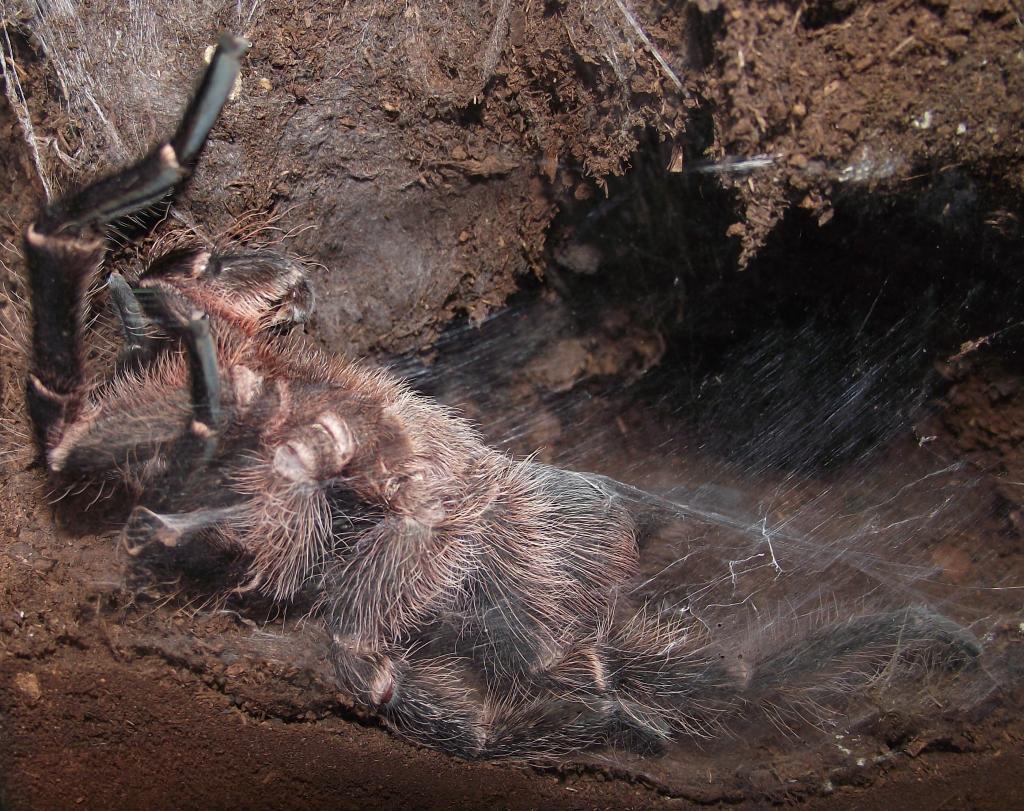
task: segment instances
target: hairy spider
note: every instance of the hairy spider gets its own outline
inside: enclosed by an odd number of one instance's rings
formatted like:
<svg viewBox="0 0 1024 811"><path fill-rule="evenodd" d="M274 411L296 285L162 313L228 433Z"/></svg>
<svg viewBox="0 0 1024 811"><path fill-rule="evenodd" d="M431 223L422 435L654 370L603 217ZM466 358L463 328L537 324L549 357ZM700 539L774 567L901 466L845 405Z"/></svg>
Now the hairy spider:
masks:
<svg viewBox="0 0 1024 811"><path fill-rule="evenodd" d="M106 285L122 326L123 344L112 376L97 382L84 373L86 293L102 271L108 225L154 206L187 179L235 81L247 42L224 36L175 134L136 163L46 208L24 236L35 325L26 400L49 475L59 483L117 490L128 505L123 538L132 554L197 542L235 551L248 563L247 588L286 602L301 589L313 592L332 638L331 654L340 686L396 728L419 741L467 757L531 757L609 744L650 751L675 736L705 736L779 684L806 679L825 660L873 645L887 657L942 644L974 654L973 642L957 625L920 609L873 615L813 634L800 656L780 654L744 671L727 664L719 648L623 597L622 587L637 571L639 551L654 502L608 479L509 458L486 446L469 424L382 371L325 355L284 337L282 328L306 320L313 300L301 265L270 252L179 250L159 258L131 285L114 273Z"/></svg>

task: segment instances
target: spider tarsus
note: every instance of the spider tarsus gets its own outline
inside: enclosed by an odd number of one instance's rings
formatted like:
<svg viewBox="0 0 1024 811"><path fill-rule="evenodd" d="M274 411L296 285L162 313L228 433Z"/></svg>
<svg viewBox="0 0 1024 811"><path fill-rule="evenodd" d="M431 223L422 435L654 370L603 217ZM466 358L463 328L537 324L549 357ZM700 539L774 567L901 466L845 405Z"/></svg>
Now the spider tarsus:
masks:
<svg viewBox="0 0 1024 811"><path fill-rule="evenodd" d="M141 366L145 357L152 351L153 341L150 337L151 324L145 315L142 306L123 276L116 272L110 272L106 285L117 314L122 331L123 344L122 353L118 361L118 367L136 369Z"/></svg>
<svg viewBox="0 0 1024 811"><path fill-rule="evenodd" d="M182 164L188 164L196 161L209 132L231 94L241 66L241 60L250 47L250 43L243 38L224 33L220 37L214 53L191 102L186 109L178 129L170 142Z"/></svg>

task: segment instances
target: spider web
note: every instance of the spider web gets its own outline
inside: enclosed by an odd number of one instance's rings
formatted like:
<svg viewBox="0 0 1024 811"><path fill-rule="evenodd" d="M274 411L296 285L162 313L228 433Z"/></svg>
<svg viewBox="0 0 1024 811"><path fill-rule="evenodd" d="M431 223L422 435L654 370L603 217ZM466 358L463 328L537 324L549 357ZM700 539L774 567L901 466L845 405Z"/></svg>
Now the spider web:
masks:
<svg viewBox="0 0 1024 811"><path fill-rule="evenodd" d="M978 706L1021 680L1014 656L1020 633L1024 572L1010 542L999 487L1019 487L1002 469L967 461L954 445L940 438L934 380L923 348L939 311L925 303L884 330L835 332L811 319L796 329L769 329L728 355L718 370L694 382L666 369L631 388L583 386L554 398L526 390L519 378L543 349L545 305L526 300L482 326L450 331L432 365L400 360L394 367L415 385L461 408L480 423L491 442L521 454L542 447L541 457L568 469L599 472L623 483L618 490L640 514L657 514L660 526L641 550L641 574L625 591L632 603L715 646L740 670L783 657L836 655L791 692L792 705L765 713L762 725L745 739L724 732L723 741L681 745L663 759L635 759L617 752L598 760L708 801L717 795L693 793L696 778L767 760L784 780L827 784L829 770L865 767L903 746L887 733L865 734L882 717L916 718L901 735L929 741L944 719ZM912 675L878 662L920 642L921 622L938 622L940 646L979 645L981 665L953 675L943 669L942 654ZM858 621L892 612L902 626L888 646L867 630L851 645ZM822 697L858 690L866 694L836 714L825 710ZM807 758L781 761L763 752L791 750L799 742Z"/></svg>

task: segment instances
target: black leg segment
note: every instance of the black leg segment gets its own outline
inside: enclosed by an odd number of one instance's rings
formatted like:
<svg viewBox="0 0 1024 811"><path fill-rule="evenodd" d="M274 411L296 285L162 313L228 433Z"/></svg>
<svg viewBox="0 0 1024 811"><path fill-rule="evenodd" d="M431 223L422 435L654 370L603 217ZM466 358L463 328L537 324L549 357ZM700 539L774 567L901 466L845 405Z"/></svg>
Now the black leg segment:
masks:
<svg viewBox="0 0 1024 811"><path fill-rule="evenodd" d="M192 168L207 137L229 96L240 69L240 59L250 45L245 40L225 35L220 40L211 62L171 141L158 146L139 162L89 186L80 192L49 206L35 227L42 234L77 233L86 228L107 224L127 215L141 211L158 202L190 176Z"/></svg>
<svg viewBox="0 0 1024 811"><path fill-rule="evenodd" d="M182 165L193 165L208 135L233 89L239 73L241 59L250 47L250 43L244 39L225 34L220 37L209 67L205 73L195 94L184 114L178 129L170 143Z"/></svg>
<svg viewBox="0 0 1024 811"><path fill-rule="evenodd" d="M84 322L84 299L101 266L106 251L105 226L129 214L142 212L165 198L188 178L204 143L230 93L240 68L240 59L249 46L245 40L224 35L172 140L158 146L139 162L50 205L26 232L24 241L33 309L33 362L27 388L28 405L41 448L46 449L58 442L65 426L77 416L83 385L82 363ZM213 389L209 358L213 358L212 341L202 326L188 326L185 331L193 368L202 379L193 386L205 392L196 413L215 424L219 411L219 396ZM125 326L127 349L123 359L130 363L145 362L142 314L123 284L114 279L110 290Z"/></svg>
<svg viewBox="0 0 1024 811"><path fill-rule="evenodd" d="M121 326L123 345L117 360L117 370L135 371L145 365L152 356L155 349L155 339L151 334L152 326L131 288L119 273L112 272L108 278L107 289L118 316Z"/></svg>
<svg viewBox="0 0 1024 811"><path fill-rule="evenodd" d="M207 437L220 429L222 421L219 374L216 356L216 349L210 330L209 318L203 313L193 313L184 329L183 338L189 357L192 391L193 417L193 432L203 437Z"/></svg>

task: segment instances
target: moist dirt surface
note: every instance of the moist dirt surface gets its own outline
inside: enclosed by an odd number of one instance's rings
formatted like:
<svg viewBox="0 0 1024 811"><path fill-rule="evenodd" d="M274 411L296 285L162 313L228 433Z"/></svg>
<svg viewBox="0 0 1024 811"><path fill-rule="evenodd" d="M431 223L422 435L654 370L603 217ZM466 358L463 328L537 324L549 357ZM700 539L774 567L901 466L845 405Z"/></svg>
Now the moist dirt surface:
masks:
<svg viewBox="0 0 1024 811"><path fill-rule="evenodd" d="M884 483L886 459L939 451L981 472L986 518L956 538L934 538L933 558L952 579L1024 584L1024 390L1021 345L1021 200L1024 193L1024 8L1011 0L744 2L319 3L184 4L151 16L98 0L63 16L2 1L6 98L0 101L0 260L11 269L0 314L15 344L25 336L17 244L42 200L133 156L171 126L206 44L223 28L244 33L253 43L238 99L229 104L192 185L143 250L123 248L113 258L129 277L146 256L180 239L273 241L308 260L319 303L308 337L332 350L374 357L477 421L491 441L505 449L664 491L681 469L726 457L745 430L760 443L757 416L775 408L770 397L730 410L731 359L774 341L795 361L787 391L799 390L803 351L822 330L891 348L884 324L927 310L919 342L897 350L897 376L932 382L914 403L879 396L852 426L874 445ZM219 575L186 567L139 568L118 546L117 531L59 512L33 454L21 398L26 361L7 341L0 366L4 429L0 468L0 808L349 807L641 808L780 804L819 808L1007 808L1023 805L1024 728L1013 678L966 711L919 719L877 716L863 732L865 762L815 738L802 747L769 739L672 751L661 760L608 754L545 767L465 762L408 744L353 707L334 684L321 627L303 610L229 596ZM1024 669L1019 626L991 631L1011 675ZM808 475L827 484L847 481L839 451ZM673 405L718 390L711 416ZM909 413L906 436L880 438L888 415ZM1009 590L996 610L1019 614L1020 600Z"/></svg>

